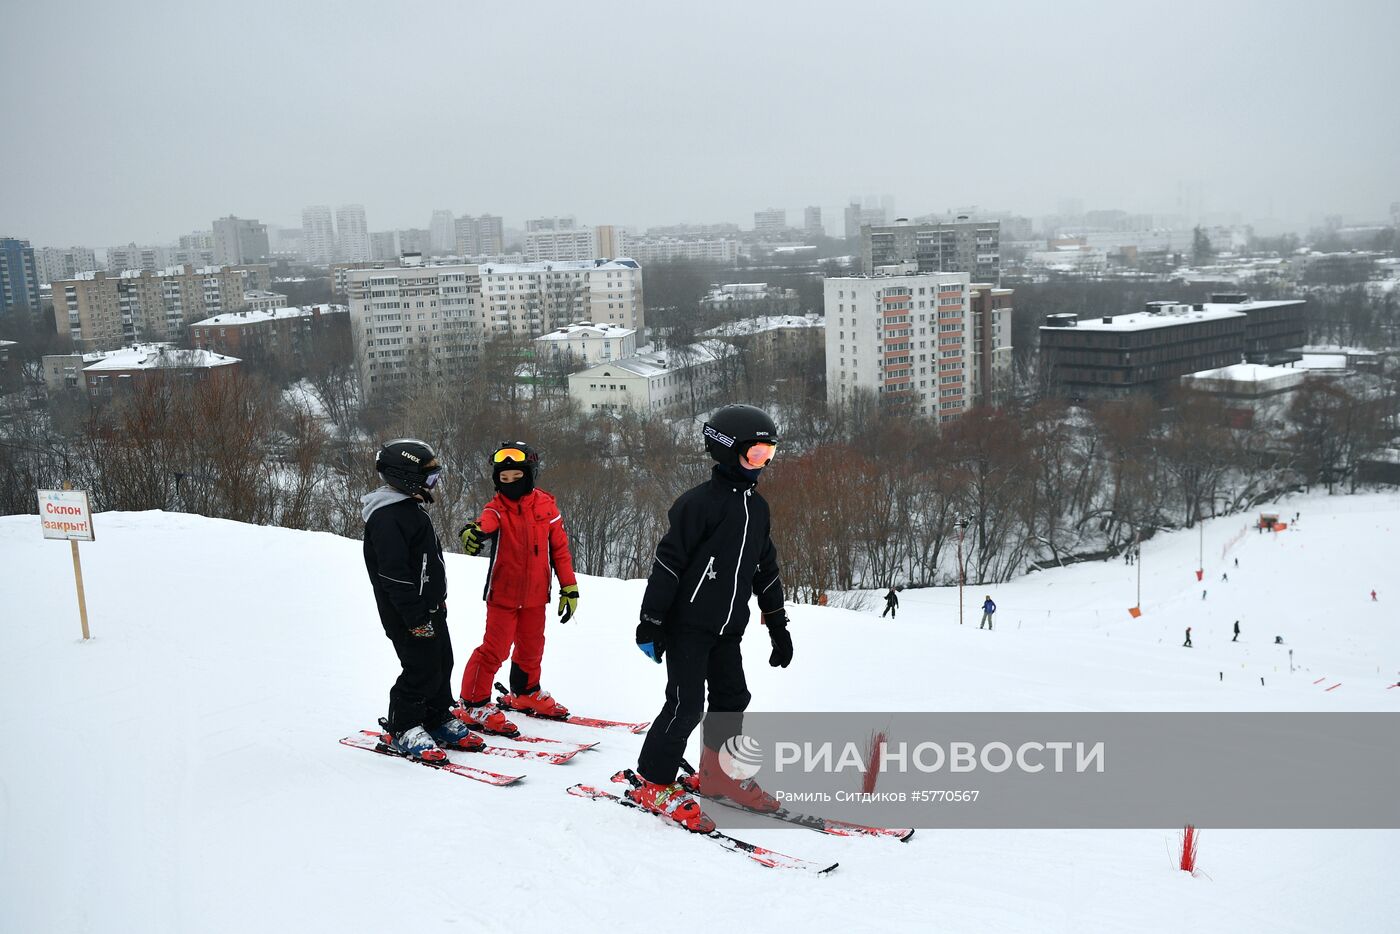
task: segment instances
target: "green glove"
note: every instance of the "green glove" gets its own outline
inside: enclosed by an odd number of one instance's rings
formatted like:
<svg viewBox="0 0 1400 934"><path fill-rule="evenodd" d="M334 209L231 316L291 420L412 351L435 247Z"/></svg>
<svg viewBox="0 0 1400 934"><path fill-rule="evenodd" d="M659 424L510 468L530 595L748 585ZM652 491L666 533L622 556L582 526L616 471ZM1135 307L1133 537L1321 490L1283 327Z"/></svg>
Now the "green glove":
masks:
<svg viewBox="0 0 1400 934"><path fill-rule="evenodd" d="M475 521L466 524L459 532L459 536L464 553L469 556L479 555L486 541L490 538Z"/></svg>
<svg viewBox="0 0 1400 934"><path fill-rule="evenodd" d="M579 594L578 585L566 585L561 588L558 606L558 613L561 623L567 623L573 616L577 609Z"/></svg>

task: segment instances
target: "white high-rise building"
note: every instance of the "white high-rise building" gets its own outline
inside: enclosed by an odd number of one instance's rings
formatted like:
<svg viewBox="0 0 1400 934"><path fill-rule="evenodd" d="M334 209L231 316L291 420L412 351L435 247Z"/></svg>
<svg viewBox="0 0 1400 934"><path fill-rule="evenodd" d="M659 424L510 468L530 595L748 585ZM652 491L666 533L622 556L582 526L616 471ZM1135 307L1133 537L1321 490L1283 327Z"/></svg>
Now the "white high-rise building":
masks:
<svg viewBox="0 0 1400 934"><path fill-rule="evenodd" d="M50 283L72 278L80 273L95 270L100 268L96 261L95 251L89 248L79 247L60 248L44 247L34 250L35 265L39 283Z"/></svg>
<svg viewBox="0 0 1400 934"><path fill-rule="evenodd" d="M524 240L524 257L527 262L562 261L579 261L595 259L599 254L595 228L570 226L562 229L540 229L526 233Z"/></svg>
<svg viewBox="0 0 1400 934"><path fill-rule="evenodd" d="M312 265L327 266L336 261L336 235L330 206L316 205L304 208L302 213L303 225L302 248L308 263Z"/></svg>
<svg viewBox="0 0 1400 934"><path fill-rule="evenodd" d="M619 326L642 331L645 322L641 268L635 261L624 259L612 261L593 260L508 264L483 264L479 267L484 321L487 328L493 331L537 335L580 321Z"/></svg>
<svg viewBox="0 0 1400 934"><path fill-rule="evenodd" d="M363 262L371 259L370 237L363 205L352 204L339 207L336 213L336 224L338 240L338 257L341 261L352 262Z"/></svg>
<svg viewBox="0 0 1400 934"><path fill-rule="evenodd" d="M971 276L967 273L908 273L888 275L841 277L824 279L827 385L828 403L834 405L849 401L859 392L867 392L884 403L907 402L912 413L943 422L962 415L973 403L974 362Z"/></svg>
<svg viewBox="0 0 1400 934"><path fill-rule="evenodd" d="M436 254L448 254L454 251L456 244L456 231L454 214L449 210L439 209L432 212L429 229L431 251Z"/></svg>
<svg viewBox="0 0 1400 934"><path fill-rule="evenodd" d="M427 382L461 377L479 358L483 326L478 305L481 295L479 274L475 265L445 265L353 270L348 273L348 295L353 344L361 375L362 393L367 401L388 392L411 390Z"/></svg>

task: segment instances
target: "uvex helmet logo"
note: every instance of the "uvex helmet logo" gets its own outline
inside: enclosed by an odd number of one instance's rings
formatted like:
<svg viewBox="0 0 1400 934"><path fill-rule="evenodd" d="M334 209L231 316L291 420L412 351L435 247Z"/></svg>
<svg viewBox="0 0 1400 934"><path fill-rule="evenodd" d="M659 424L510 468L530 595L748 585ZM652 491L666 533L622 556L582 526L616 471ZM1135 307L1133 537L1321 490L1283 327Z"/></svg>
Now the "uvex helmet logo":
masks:
<svg viewBox="0 0 1400 934"><path fill-rule="evenodd" d="M709 425L705 425L703 432L704 436L710 438L727 447L732 447L735 443L735 439L725 435Z"/></svg>
<svg viewBox="0 0 1400 934"><path fill-rule="evenodd" d="M406 451L399 451L401 457L410 460L416 464L421 464L421 459L418 457Z"/></svg>

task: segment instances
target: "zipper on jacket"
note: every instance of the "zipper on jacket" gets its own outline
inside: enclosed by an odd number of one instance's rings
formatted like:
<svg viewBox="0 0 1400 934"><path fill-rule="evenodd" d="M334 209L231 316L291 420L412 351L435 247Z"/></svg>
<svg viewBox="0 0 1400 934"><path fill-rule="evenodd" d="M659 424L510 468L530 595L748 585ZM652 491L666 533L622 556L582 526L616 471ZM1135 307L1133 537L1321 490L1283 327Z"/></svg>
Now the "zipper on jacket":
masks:
<svg viewBox="0 0 1400 934"><path fill-rule="evenodd" d="M699 590L712 571L715 558L711 555L706 566L699 579L690 599L689 603L694 603Z"/></svg>
<svg viewBox="0 0 1400 934"><path fill-rule="evenodd" d="M721 627L720 632L721 636L732 618L735 600L737 599L737 583L740 569L743 565L743 557L747 539L747 530L750 518L748 504L751 490L745 490L743 496L743 501L745 518L738 559L734 577L734 588L725 622Z"/></svg>
<svg viewBox="0 0 1400 934"><path fill-rule="evenodd" d="M427 564L428 560L428 556L425 552L422 557L420 576L419 596L422 596L428 577Z"/></svg>

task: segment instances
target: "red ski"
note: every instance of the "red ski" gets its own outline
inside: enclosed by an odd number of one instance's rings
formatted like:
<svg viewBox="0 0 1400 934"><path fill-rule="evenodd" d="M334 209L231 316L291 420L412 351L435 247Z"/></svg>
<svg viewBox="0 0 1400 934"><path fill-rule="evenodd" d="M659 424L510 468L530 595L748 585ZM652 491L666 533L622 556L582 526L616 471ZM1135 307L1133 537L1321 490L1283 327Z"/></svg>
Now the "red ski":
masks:
<svg viewBox="0 0 1400 934"><path fill-rule="evenodd" d="M717 830L713 830L707 834L695 833L691 835L711 840L727 851L741 854L766 867L792 869L821 874L826 874L837 868L837 862L828 865L790 856L732 837ZM568 793L575 796L595 800L607 800L648 814L629 799L591 786L579 784L567 789ZM665 823L683 831L686 829L667 818L652 814Z"/></svg>
<svg viewBox="0 0 1400 934"><path fill-rule="evenodd" d="M508 717L517 714L539 719L598 729L624 730L634 734L644 733L650 725L650 721L642 722L628 722L570 715L564 718L550 717L539 717L527 711L513 709L503 705L504 695L510 692L505 686L497 682L495 686L502 696L496 700Z"/></svg>
<svg viewBox="0 0 1400 934"><path fill-rule="evenodd" d="M338 742L344 745L377 753L390 757L418 763L425 766L496 786L505 786L520 781L523 776L506 775L455 763L449 760L437 761L426 761L413 759L393 750L382 741L382 734L371 731L362 731L361 733L343 738Z"/></svg>
<svg viewBox="0 0 1400 934"><path fill-rule="evenodd" d="M579 745L564 751L529 750L486 745L479 749L469 751L454 749L446 751L467 754L482 754L517 759L543 761L553 764L562 764L567 762L579 753L593 747L590 745ZM363 730L363 734L368 737L373 737L377 742L384 743L387 739L387 735L379 731ZM509 737L514 740L519 737Z"/></svg>

